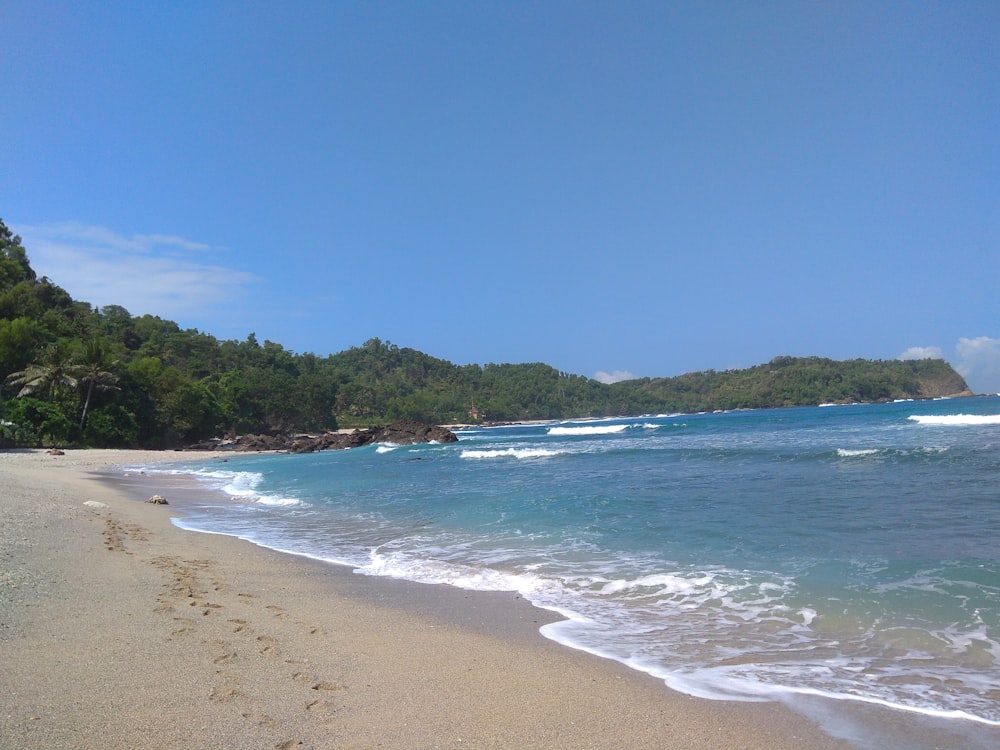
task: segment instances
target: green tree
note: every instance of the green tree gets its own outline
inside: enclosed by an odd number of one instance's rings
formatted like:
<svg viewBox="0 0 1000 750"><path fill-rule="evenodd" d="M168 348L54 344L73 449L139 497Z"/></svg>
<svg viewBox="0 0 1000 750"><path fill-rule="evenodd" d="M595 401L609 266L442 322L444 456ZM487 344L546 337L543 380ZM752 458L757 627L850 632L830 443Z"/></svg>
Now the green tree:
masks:
<svg viewBox="0 0 1000 750"><path fill-rule="evenodd" d="M42 361L33 364L21 371L11 373L8 377L8 383L18 389L16 394L18 398L42 392L52 398L56 398L63 389L75 389L78 384L78 371L65 347L58 343L49 346L45 351Z"/></svg>
<svg viewBox="0 0 1000 750"><path fill-rule="evenodd" d="M29 263L26 252L21 243L21 238L13 233L0 219L0 291L5 291L17 284L24 281L34 281L36 276Z"/></svg>
<svg viewBox="0 0 1000 750"><path fill-rule="evenodd" d="M24 317L19 317L14 319L0 319L0 377L8 373L25 370L36 357L37 342L43 339L44 331L37 321Z"/></svg>
<svg viewBox="0 0 1000 750"><path fill-rule="evenodd" d="M109 361L108 346L102 339L95 337L90 339L85 343L81 360L74 368L74 372L77 377L78 386L81 390L85 390L85 394L79 426L80 431L83 431L91 401L94 394L111 390L119 390L117 383L119 377L106 368L113 366Z"/></svg>
<svg viewBox="0 0 1000 750"><path fill-rule="evenodd" d="M68 443L74 424L56 404L27 396L8 404L5 417L13 426L13 437L17 443L40 446L47 441L56 445Z"/></svg>

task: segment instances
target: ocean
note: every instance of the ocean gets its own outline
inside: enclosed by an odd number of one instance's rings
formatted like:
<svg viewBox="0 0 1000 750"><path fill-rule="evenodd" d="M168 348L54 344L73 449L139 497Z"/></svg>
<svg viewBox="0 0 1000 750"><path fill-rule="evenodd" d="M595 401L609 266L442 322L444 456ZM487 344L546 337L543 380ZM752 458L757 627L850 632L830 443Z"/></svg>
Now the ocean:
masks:
<svg viewBox="0 0 1000 750"><path fill-rule="evenodd" d="M888 747L895 742L859 718L872 706L884 707L902 723L913 720L967 735L968 746L992 746L1000 729L1000 397L569 421L456 430L458 443L405 446L384 445L302 455L214 454L182 465L145 467L145 472L189 473L215 491L181 507L175 523L186 529L237 536L263 546L351 567L361 574L486 590L513 591L562 618L541 628L544 636L657 676L671 688L699 697L736 700L780 700L804 711L860 747ZM920 746L912 737L898 746Z"/></svg>

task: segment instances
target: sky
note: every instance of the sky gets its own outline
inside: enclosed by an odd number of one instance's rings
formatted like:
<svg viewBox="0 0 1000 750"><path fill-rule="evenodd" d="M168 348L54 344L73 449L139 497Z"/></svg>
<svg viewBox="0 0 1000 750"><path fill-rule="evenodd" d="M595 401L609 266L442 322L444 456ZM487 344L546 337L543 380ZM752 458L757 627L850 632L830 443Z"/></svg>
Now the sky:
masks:
<svg viewBox="0 0 1000 750"><path fill-rule="evenodd" d="M80 300L166 318L221 338L271 340L299 353L333 354L375 337L460 364L544 362L564 372L611 380L753 366L780 355L886 359L940 355L955 365L976 392L1000 392L1000 3L987 2L613 2L563 1L297 2L64 2L0 0L0 218L21 237L33 267Z"/></svg>

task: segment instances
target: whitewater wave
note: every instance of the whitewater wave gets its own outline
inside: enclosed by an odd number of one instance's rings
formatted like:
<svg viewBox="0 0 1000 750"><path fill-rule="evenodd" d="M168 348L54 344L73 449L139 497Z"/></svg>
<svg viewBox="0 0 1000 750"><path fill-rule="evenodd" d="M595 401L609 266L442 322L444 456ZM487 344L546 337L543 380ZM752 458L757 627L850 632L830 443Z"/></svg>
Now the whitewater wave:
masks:
<svg viewBox="0 0 1000 750"><path fill-rule="evenodd" d="M887 628L878 636L885 642L882 649L858 651L850 640L828 629L829 616L791 596L797 587L793 579L720 569L712 571L665 572L624 578L592 579L568 599L564 605L545 607L562 613L567 619L542 626L541 634L564 645L614 660L663 680L668 686L693 696L720 700L767 701L798 694L869 703L934 717L971 721L990 726L1000 726L995 703L977 693L986 693L992 683L984 681L977 665L983 651L995 659L999 645L980 619L970 627L954 626L933 631ZM922 679L934 683L947 680L964 687L953 696L928 697L912 687ZM868 670L885 678L871 681L861 693L855 688L857 673ZM926 659L927 665L920 679L913 678L913 661ZM664 629L667 621L674 639L648 638ZM898 667L896 653L903 648L912 662ZM943 669L934 664L943 652L954 654ZM715 635L705 638L706 622ZM526 596L542 607L537 594ZM926 653L929 644L937 644L935 653Z"/></svg>
<svg viewBox="0 0 1000 750"><path fill-rule="evenodd" d="M548 429L547 434L551 436L570 436L593 435L618 434L623 432L627 429L628 425L590 425L586 426L562 426L552 427Z"/></svg>
<svg viewBox="0 0 1000 750"><path fill-rule="evenodd" d="M395 578L425 583L449 585L468 590L485 591L513 591L527 597L544 589L553 587L553 583L530 573L507 572L491 568L444 561L397 552L386 553L376 549L371 552L369 564L359 567L356 572L366 575Z"/></svg>
<svg viewBox="0 0 1000 750"><path fill-rule="evenodd" d="M518 459L546 458L566 453L566 451L559 451L547 449L527 449L507 448L505 449L484 449L478 450L468 449L464 450L459 454L460 458L471 459L490 459L510 457Z"/></svg>
<svg viewBox="0 0 1000 750"><path fill-rule="evenodd" d="M263 479L263 475L257 472L245 471L229 471L206 469L159 469L146 470L148 474L164 474L191 477L215 490L221 491L232 498L247 502L273 506L289 506L303 504L296 498L260 493L257 488Z"/></svg>
<svg viewBox="0 0 1000 750"><path fill-rule="evenodd" d="M1000 425L1000 415L988 415L956 414L954 415L910 415L908 419L923 425L966 426L993 425Z"/></svg>
<svg viewBox="0 0 1000 750"><path fill-rule="evenodd" d="M551 436L578 436L601 435L619 434L631 429L637 429L654 430L659 428L660 424L650 423L637 423L633 424L614 424L559 426L555 426L548 429L547 434Z"/></svg>
<svg viewBox="0 0 1000 750"><path fill-rule="evenodd" d="M878 454L883 451L879 449L850 449L838 448L836 451L838 457L845 458L849 458L869 456Z"/></svg>

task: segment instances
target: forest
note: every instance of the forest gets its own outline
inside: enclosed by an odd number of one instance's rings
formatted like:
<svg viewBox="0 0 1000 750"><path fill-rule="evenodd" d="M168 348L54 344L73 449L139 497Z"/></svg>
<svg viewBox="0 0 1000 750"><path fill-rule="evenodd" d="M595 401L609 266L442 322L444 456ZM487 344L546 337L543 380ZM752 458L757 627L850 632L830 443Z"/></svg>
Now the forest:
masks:
<svg viewBox="0 0 1000 750"><path fill-rule="evenodd" d="M781 357L748 369L690 373L674 377L637 379L608 385L540 363L460 365L375 338L336 354L295 353L250 333L244 341L224 340L149 314L134 316L118 305L95 306L75 299L50 279L38 278L18 237L0 220L0 447L63 445L102 447L176 448L221 435L314 433L345 427L365 427L405 419L437 424L484 423L878 401L969 394L965 382L945 360L833 360L817 357Z"/></svg>

